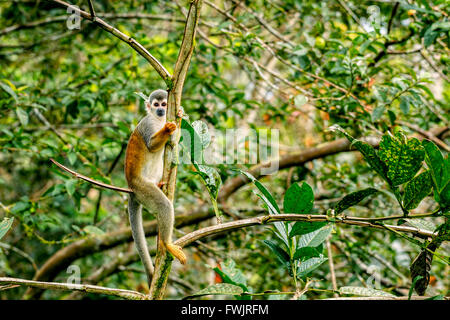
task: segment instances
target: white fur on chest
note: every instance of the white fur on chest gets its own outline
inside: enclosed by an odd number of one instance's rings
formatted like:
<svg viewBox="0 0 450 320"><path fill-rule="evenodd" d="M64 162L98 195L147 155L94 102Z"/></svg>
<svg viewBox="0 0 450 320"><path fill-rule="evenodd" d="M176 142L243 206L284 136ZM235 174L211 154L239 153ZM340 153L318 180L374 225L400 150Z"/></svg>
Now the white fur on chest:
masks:
<svg viewBox="0 0 450 320"><path fill-rule="evenodd" d="M165 147L162 147L159 151L150 153L151 152L147 152L145 161L145 165L143 169L144 170L143 175L145 177L155 184L157 184L161 181L163 173L163 159ZM165 121L162 121L155 123L155 131L157 132L163 128L165 124Z"/></svg>

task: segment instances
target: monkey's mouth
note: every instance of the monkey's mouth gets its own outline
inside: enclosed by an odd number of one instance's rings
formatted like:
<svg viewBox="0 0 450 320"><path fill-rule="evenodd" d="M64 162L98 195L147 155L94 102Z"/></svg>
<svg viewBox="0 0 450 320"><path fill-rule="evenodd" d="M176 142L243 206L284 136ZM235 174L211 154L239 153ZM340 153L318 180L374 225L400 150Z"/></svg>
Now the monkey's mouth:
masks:
<svg viewBox="0 0 450 320"><path fill-rule="evenodd" d="M165 114L165 109L163 108L158 108L156 111L157 116L160 117L164 116Z"/></svg>

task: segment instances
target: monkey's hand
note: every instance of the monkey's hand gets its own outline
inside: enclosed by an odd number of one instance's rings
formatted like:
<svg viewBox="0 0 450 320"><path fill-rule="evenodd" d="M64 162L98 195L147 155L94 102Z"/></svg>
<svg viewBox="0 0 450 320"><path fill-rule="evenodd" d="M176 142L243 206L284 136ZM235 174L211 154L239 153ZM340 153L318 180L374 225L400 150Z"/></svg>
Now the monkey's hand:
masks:
<svg viewBox="0 0 450 320"><path fill-rule="evenodd" d="M164 127L164 131L170 135L172 135L176 129L177 127L175 123L171 122L167 122Z"/></svg>

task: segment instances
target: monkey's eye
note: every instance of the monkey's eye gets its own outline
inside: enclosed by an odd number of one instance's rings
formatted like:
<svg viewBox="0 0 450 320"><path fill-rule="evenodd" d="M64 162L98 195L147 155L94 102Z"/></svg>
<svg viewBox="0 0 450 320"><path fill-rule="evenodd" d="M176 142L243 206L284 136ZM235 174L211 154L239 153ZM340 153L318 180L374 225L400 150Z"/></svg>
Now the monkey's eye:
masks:
<svg viewBox="0 0 450 320"><path fill-rule="evenodd" d="M159 103L155 102L157 103L154 103L154 106L157 107L159 106Z"/></svg>
<svg viewBox="0 0 450 320"><path fill-rule="evenodd" d="M160 105L164 107L166 106L166 102L164 102Z"/></svg>

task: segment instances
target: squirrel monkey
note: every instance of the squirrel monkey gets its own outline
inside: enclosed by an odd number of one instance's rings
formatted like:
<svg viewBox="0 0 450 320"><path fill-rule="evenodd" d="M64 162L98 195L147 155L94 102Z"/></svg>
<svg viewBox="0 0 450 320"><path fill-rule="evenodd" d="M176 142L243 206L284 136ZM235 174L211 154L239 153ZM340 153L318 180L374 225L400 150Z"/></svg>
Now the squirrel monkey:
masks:
<svg viewBox="0 0 450 320"><path fill-rule="evenodd" d="M137 250L145 268L149 284L154 270L147 245L142 223L142 205L157 216L159 239L163 246L184 265L187 259L181 248L172 243L172 235L174 220L174 211L173 204L159 188L163 173L163 157L166 142L176 129L176 123L166 122L167 92L160 89L151 93L146 103L147 114L138 124L131 136L128 143L125 160L125 174L129 188L134 192L129 197L128 210L132 234Z"/></svg>

